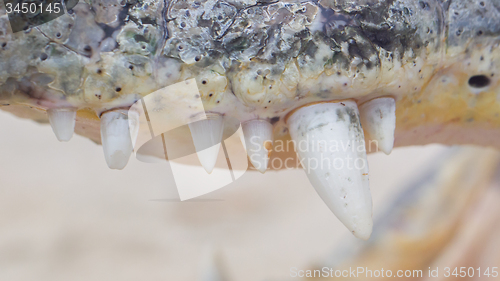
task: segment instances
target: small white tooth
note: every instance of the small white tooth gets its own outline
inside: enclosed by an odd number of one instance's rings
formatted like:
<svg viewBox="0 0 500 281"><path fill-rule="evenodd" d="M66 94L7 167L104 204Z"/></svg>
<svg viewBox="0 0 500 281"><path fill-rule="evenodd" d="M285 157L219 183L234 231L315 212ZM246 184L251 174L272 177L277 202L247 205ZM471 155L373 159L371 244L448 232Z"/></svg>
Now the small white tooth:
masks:
<svg viewBox="0 0 500 281"><path fill-rule="evenodd" d="M132 143L129 131L129 126L127 110L117 110L104 113L101 116L101 138L105 159L109 167L108 168L121 170L126 166L133 150Z"/></svg>
<svg viewBox="0 0 500 281"><path fill-rule="evenodd" d="M50 124L58 140L62 142L68 142L72 137L74 132L76 116L76 109L72 108L62 108L58 109L48 109L47 112Z"/></svg>
<svg viewBox="0 0 500 281"><path fill-rule="evenodd" d="M208 113L206 115L207 119L202 120L191 123L189 125L194 145L200 162L203 167L208 173L212 172L215 166L220 148L223 134L224 122L223 115Z"/></svg>
<svg viewBox="0 0 500 281"><path fill-rule="evenodd" d="M372 216L372 202L368 177L368 168L363 131L360 124L358 108L354 101L343 101L342 102L320 103L300 108L290 115L287 122L291 136L294 142L303 167L311 183L326 204L343 224L357 237L365 240L370 237L373 225Z"/></svg>
<svg viewBox="0 0 500 281"><path fill-rule="evenodd" d="M264 120L251 120L242 124L243 133L244 135L247 152L250 161L256 169L262 173L263 173L268 169L269 156L273 146L273 126L268 122Z"/></svg>
<svg viewBox="0 0 500 281"><path fill-rule="evenodd" d="M360 109L361 122L367 134L367 139L374 140L377 142L378 148L386 154L390 154L394 145L394 135L396 124L396 106L393 98L386 97L384 98L378 98L367 102L361 105L359 111Z"/></svg>

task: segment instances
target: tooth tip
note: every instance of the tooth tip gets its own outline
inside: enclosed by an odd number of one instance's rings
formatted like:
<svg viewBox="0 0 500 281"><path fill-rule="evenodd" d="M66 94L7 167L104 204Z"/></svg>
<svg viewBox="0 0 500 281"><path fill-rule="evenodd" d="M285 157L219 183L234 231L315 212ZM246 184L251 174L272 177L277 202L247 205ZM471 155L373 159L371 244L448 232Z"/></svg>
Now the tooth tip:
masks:
<svg viewBox="0 0 500 281"><path fill-rule="evenodd" d="M204 165L202 164L203 167L205 171L209 174L211 174L213 171L214 167L212 165L210 166Z"/></svg>
<svg viewBox="0 0 500 281"><path fill-rule="evenodd" d="M268 121L262 120L257 120L246 121L242 126L245 142L248 157L255 169L264 174L268 168L269 157L273 146L273 126Z"/></svg>
<svg viewBox="0 0 500 281"><path fill-rule="evenodd" d="M107 166L111 169L119 170L123 170L126 166L128 162L130 155L122 151L117 151L113 153L113 154L106 158Z"/></svg>
<svg viewBox="0 0 500 281"><path fill-rule="evenodd" d="M58 141L63 142L69 142L71 140L72 136L72 134L69 136L57 136L56 134L56 139L57 137Z"/></svg>
<svg viewBox="0 0 500 281"><path fill-rule="evenodd" d="M207 119L188 124L189 127L198 158L201 165L209 175L212 172L216 164L223 136L224 120L222 116L213 114L215 115L209 115Z"/></svg>
<svg viewBox="0 0 500 281"><path fill-rule="evenodd" d="M370 236L371 237L372 230L371 226L369 229L363 230L357 230L359 231L353 230L352 232L355 237L361 239L365 241L369 240Z"/></svg>
<svg viewBox="0 0 500 281"><path fill-rule="evenodd" d="M57 137L58 141L63 142L68 142L72 139L73 135L73 133L64 134L60 133L56 133L56 139Z"/></svg>
<svg viewBox="0 0 500 281"><path fill-rule="evenodd" d="M263 174L267 171L268 167L267 162L254 161L250 160L250 161L255 169L261 173Z"/></svg>
<svg viewBox="0 0 500 281"><path fill-rule="evenodd" d="M110 169L121 170L125 168L132 153L132 142L129 133L129 124L127 115L122 113L124 112L112 111L103 114L101 117L101 137L104 155L107 164Z"/></svg>
<svg viewBox="0 0 500 281"><path fill-rule="evenodd" d="M49 118L49 122L56 137L60 142L66 142L70 141L72 137L74 132L76 113L76 109L48 109L47 112Z"/></svg>
<svg viewBox="0 0 500 281"><path fill-rule="evenodd" d="M68 142L72 139L73 135L73 132L58 132L54 131L54 133L58 141L63 142Z"/></svg>
<svg viewBox="0 0 500 281"><path fill-rule="evenodd" d="M216 164L220 148L220 144L218 144L198 152L197 153L200 163L207 173L211 174Z"/></svg>

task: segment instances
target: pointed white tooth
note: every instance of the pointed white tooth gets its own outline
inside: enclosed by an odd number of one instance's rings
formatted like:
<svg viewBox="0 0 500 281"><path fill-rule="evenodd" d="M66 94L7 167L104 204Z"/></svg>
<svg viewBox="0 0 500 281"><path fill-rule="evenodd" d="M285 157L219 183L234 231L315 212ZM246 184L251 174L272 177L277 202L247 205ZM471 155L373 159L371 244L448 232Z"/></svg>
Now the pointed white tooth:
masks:
<svg viewBox="0 0 500 281"><path fill-rule="evenodd" d="M343 224L357 237L365 240L370 237L373 225L372 216L372 202L368 178L368 167L365 148L363 131L359 121L359 114L356 103L352 101L341 101L343 102L320 103L300 108L290 115L287 121L291 137L295 141L295 145L303 167L311 183L326 204Z"/></svg>
<svg viewBox="0 0 500 281"><path fill-rule="evenodd" d="M251 162L256 169L262 173L263 173L268 169L269 156L273 146L273 126L268 122L264 120L251 120L242 124L242 128L245 140L246 147L248 156Z"/></svg>
<svg viewBox="0 0 500 281"><path fill-rule="evenodd" d="M394 142L394 135L396 124L396 106L393 98L386 97L382 98L378 98L367 102L361 105L359 109L360 110L361 122L367 134L367 139L374 140L378 143L378 148L386 154L390 154L393 148Z"/></svg>
<svg viewBox="0 0 500 281"><path fill-rule="evenodd" d="M59 109L48 109L47 112L50 124L58 140L62 142L68 142L72 137L74 132L76 116L76 109L72 108L63 108Z"/></svg>
<svg viewBox="0 0 500 281"><path fill-rule="evenodd" d="M190 123L189 126L196 151L200 162L203 167L208 173L212 172L215 166L220 148L220 145L222 140L224 124L223 115L207 113L207 119Z"/></svg>
<svg viewBox="0 0 500 281"><path fill-rule="evenodd" d="M115 169L122 170L127 164L133 149L132 147L132 143L129 131L129 126L127 110L118 110L107 112L102 114L101 119L101 138L105 159L110 169Z"/></svg>

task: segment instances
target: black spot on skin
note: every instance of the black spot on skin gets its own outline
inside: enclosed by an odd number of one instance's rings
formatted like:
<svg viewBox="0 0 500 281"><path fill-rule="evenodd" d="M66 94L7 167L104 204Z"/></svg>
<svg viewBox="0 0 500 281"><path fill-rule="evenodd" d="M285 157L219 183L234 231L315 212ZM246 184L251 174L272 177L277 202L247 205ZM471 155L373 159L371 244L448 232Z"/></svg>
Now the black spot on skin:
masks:
<svg viewBox="0 0 500 281"><path fill-rule="evenodd" d="M279 121L280 119L280 117L274 117L270 119L270 123L273 125Z"/></svg>
<svg viewBox="0 0 500 281"><path fill-rule="evenodd" d="M83 55L90 58L92 55L92 47L88 45L87 45L83 47L83 52L82 56Z"/></svg>
<svg viewBox="0 0 500 281"><path fill-rule="evenodd" d="M100 69L99 68L96 72L98 73L96 74L102 74L102 70Z"/></svg>
<svg viewBox="0 0 500 281"><path fill-rule="evenodd" d="M469 79L468 84L473 88L482 88L487 87L490 83L491 82L489 78L487 76L483 75L475 75L477 76L473 76Z"/></svg>
<svg viewBox="0 0 500 281"><path fill-rule="evenodd" d="M47 59L48 57L49 56L45 53L43 53L40 55L40 59L43 61Z"/></svg>
<svg viewBox="0 0 500 281"><path fill-rule="evenodd" d="M122 90L121 87L117 87L115 90L116 92L120 92Z"/></svg>

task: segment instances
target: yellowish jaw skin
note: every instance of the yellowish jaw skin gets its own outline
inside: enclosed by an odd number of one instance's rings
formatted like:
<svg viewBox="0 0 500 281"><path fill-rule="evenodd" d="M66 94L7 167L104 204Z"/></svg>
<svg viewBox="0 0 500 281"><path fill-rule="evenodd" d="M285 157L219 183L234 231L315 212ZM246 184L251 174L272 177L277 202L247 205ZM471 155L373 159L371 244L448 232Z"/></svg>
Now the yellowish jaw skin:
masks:
<svg viewBox="0 0 500 281"><path fill-rule="evenodd" d="M475 48L469 55L457 52L442 60L442 65L431 74L419 91L406 95L378 95L395 97L396 103L396 114L395 147L439 143L451 145L458 144L474 144L499 148L500 144L496 141L500 136L500 104L498 100L500 93L499 81L495 78L500 62L500 51L489 43L484 49ZM92 108L83 108L77 111L77 118L75 133L87 137L96 143L100 143L99 126L100 119ZM14 103L0 107L20 117L32 119L44 123L48 122L45 112L46 109L32 104ZM486 87L478 88L470 87L469 82L472 73L481 74L490 78L490 82ZM281 120L274 124L275 138L286 142L289 138L285 123ZM371 94L355 100L361 103L377 96ZM278 153L278 155L294 156L290 153ZM271 157L277 157L271 153Z"/></svg>

